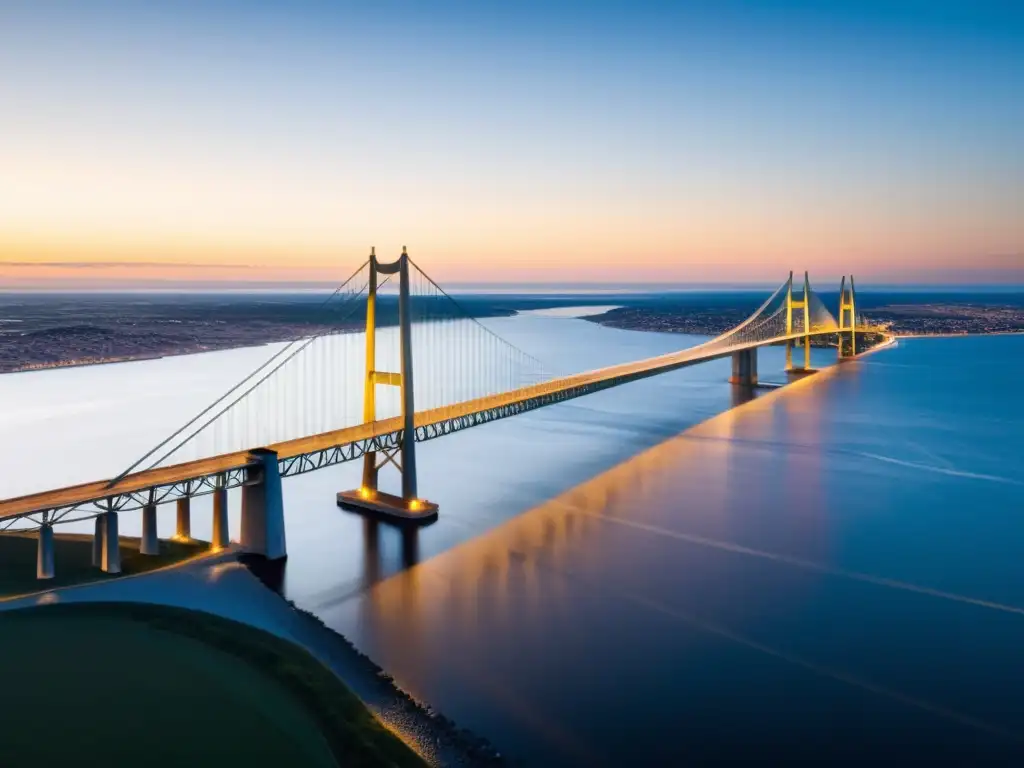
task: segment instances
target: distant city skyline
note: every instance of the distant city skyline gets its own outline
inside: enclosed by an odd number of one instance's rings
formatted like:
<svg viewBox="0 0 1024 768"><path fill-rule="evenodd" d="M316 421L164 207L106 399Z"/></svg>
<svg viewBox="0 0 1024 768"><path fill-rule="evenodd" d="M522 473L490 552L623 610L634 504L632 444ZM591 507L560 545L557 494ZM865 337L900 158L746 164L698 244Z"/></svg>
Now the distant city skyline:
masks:
<svg viewBox="0 0 1024 768"><path fill-rule="evenodd" d="M83 2L5 3L0 12L0 288L333 283L355 269L374 245L384 258L408 250L434 277L447 283L768 284L803 268L820 284L852 271L865 283L1024 285L1024 5L995 2L802 2L787 0L698 2L428 3L209 2L128 4L105 0Z"/></svg>

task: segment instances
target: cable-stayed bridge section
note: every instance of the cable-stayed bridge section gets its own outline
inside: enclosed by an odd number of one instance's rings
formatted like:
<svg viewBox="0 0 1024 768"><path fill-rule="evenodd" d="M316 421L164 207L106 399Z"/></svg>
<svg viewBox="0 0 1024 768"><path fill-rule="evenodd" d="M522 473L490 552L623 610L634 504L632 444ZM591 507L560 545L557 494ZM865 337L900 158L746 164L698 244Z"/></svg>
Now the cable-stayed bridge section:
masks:
<svg viewBox="0 0 1024 768"><path fill-rule="evenodd" d="M787 368L795 373L810 372L810 348L815 338L839 336L839 359L856 356L858 333L871 329L857 313L853 279L841 286L838 321L812 290L807 276L795 288L792 274L745 322L706 343L676 352L580 373L558 375L478 322L414 263L405 251L395 262L381 262L374 253L324 304L340 329L280 345L265 362L114 478L0 501L0 528L39 528L39 577L53 576L52 526L59 523L95 517L94 564L110 573L119 571L117 522L120 511L142 510L141 552L157 554L156 506L174 502L177 506L177 537L189 537L191 498L211 493L214 497L214 548L228 546L227 489L242 488L241 547L274 559L286 556L282 478L353 460L363 461L362 486L338 494L338 504L389 519L424 523L436 518L438 506L418 496L415 444L524 412L713 359L732 357L732 383L747 386L757 385L757 348L775 343L787 346ZM378 488L378 471L390 463L401 472L401 494L388 494ZM350 332L353 320L365 321L365 335ZM802 362L793 364L795 348L803 348Z"/></svg>

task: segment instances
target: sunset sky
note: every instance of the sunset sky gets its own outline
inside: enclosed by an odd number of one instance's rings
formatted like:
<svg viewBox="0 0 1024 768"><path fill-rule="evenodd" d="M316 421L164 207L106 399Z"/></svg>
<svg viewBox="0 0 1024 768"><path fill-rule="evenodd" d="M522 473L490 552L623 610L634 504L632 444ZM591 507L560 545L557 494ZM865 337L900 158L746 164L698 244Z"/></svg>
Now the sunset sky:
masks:
<svg viewBox="0 0 1024 768"><path fill-rule="evenodd" d="M1024 282L1024 3L1008 1L694 2L257 2L0 1L0 284L141 284L156 281L336 281L362 262L370 248L395 256L405 244L421 266L440 281L777 282L792 268L830 278L852 271L865 282Z"/></svg>

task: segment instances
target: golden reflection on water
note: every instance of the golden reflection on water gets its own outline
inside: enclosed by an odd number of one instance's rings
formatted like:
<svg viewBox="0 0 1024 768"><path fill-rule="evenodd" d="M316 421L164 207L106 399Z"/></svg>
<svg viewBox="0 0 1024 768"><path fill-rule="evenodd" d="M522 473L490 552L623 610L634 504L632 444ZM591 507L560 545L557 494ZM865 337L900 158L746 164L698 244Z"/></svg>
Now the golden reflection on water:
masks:
<svg viewBox="0 0 1024 768"><path fill-rule="evenodd" d="M374 585L360 602L363 630L376 658L411 695L446 705L445 695L458 697L471 712L476 703L498 728L527 729L581 766L604 763L584 736L587 724L567 721L558 687L586 696L607 688L580 679L580 663L601 669L610 647L590 639L609 624L641 617L622 608L624 602L675 620L670 627L644 617L644 629L670 637L678 657L685 657L694 627L831 679L965 725L992 731L987 723L759 640L756 621L767 612L790 612L819 587L807 574L841 578L1012 613L1020 610L834 567L829 558L829 499L823 473L823 431L831 424L817 385L843 373L838 366L762 396L703 423L506 522L489 533ZM782 565L774 571L744 571L743 562ZM628 634L633 645L620 650L642 654L645 645ZM583 707L592 714L603 712L600 702ZM663 650L651 663L668 663Z"/></svg>
<svg viewBox="0 0 1024 768"><path fill-rule="evenodd" d="M801 406L798 401L814 392L816 380L829 379L833 368L744 403L627 460L609 470L512 519L492 531L376 584L362 606L365 627L401 624L407 652L428 661L435 635L428 631L420 637L420 628L456 623L469 631L498 631L529 616L542 600L554 612L570 596L567 580L550 575L600 569L602 553L607 554L610 520L644 522L650 510L672 508L672 529L698 521L701 535L729 544L748 514L747 502L761 492L749 483L738 468L752 450L785 455L782 468L786 474L786 504L800 506L803 525L800 543L825 548L823 497L814 447L820 444L820 419L815 406ZM705 590L706 584L681 574L679 590ZM376 582L378 557L367 553L367 584ZM782 436L807 448L787 454L781 444ZM376 545L376 534L367 533L368 550ZM800 389L800 397L781 397ZM390 628L380 639L396 634Z"/></svg>
<svg viewBox="0 0 1024 768"><path fill-rule="evenodd" d="M662 669L687 656L694 628L832 680L966 726L1000 734L998 726L863 676L810 646L790 648L757 624L776 615L797 616L826 576L1017 615L1022 609L841 568L830 555L831 493L847 493L855 485L830 469L822 451L836 444L844 421L825 409L835 407L836 398L823 399L824 382L857 369L846 365L835 367L748 402L684 432L539 505L485 534L373 586L361 600L363 644L409 693L445 707L453 698L471 713L475 704L496 729L527 730L583 766L603 763L585 737L591 717L608 713L598 700L578 704L587 717L572 718L558 687L578 696L604 696L610 683L581 679L581 668L592 667L594 676L637 673L636 660L609 660L609 653L637 654L645 681L628 689L657 691ZM611 647L594 636L634 619L645 633L662 636L648 657L638 634L614 633ZM650 616L651 612L673 621L669 625ZM621 607L626 602L646 613Z"/></svg>

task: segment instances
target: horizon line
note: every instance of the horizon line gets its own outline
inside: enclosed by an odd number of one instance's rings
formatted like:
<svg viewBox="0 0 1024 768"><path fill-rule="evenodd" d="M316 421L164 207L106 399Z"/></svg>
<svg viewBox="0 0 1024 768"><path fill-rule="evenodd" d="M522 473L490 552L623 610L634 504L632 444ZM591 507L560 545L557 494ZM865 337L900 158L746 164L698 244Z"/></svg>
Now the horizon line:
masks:
<svg viewBox="0 0 1024 768"><path fill-rule="evenodd" d="M113 281L99 285L74 285L58 281L0 287L0 294L58 294L183 293L311 293L328 292L338 288L332 281L222 281L218 280L158 281ZM444 283L452 292L467 293L567 293L580 294L697 292L702 291L752 291L778 288L778 284L772 281L628 281L497 281L454 281ZM977 281L918 282L889 280L874 282L861 280L857 292L866 293L890 290L979 291L1003 293L1024 293L1024 281L1011 283ZM820 280L815 283L819 292L838 291L838 281Z"/></svg>

